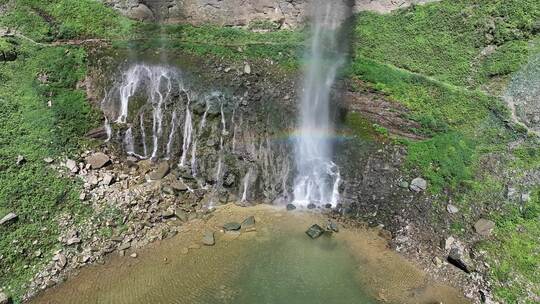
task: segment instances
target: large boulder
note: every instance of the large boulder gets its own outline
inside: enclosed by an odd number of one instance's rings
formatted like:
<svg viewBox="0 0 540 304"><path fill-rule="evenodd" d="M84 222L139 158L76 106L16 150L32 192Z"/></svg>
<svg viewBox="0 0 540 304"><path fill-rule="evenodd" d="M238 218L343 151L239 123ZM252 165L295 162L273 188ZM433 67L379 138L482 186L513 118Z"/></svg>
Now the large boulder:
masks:
<svg viewBox="0 0 540 304"><path fill-rule="evenodd" d="M90 165L91 169L99 169L104 167L111 163L111 161L109 157L105 154L101 152L99 152L91 155L86 158L86 163Z"/></svg>

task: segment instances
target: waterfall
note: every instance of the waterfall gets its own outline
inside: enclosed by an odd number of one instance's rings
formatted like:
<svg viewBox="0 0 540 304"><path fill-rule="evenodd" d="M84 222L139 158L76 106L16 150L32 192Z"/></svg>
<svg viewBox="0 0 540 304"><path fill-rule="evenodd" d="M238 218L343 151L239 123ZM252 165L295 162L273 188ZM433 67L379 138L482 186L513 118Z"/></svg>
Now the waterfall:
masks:
<svg viewBox="0 0 540 304"><path fill-rule="evenodd" d="M249 183L250 177L252 170L250 167L243 180L243 190L241 198L241 202L247 202L247 198Z"/></svg>
<svg viewBox="0 0 540 304"><path fill-rule="evenodd" d="M344 62L345 57L343 53L339 51L339 31L345 16L347 8L343 1L336 1L316 0L313 5L313 19L311 45L306 55L308 64L306 68L300 105L298 136L295 142L295 159L297 170L294 182L294 203L301 206L306 206L313 203L317 205L328 204L336 205L339 198L339 188L340 176L338 167L332 162L332 145L333 129L330 117L330 93L335 81L337 72Z"/></svg>
<svg viewBox="0 0 540 304"><path fill-rule="evenodd" d="M185 166L187 157L191 143L192 137L193 127L192 122L192 118L190 106L191 100L188 93L183 89L181 91L185 92L188 101L186 106L185 115L185 121L183 137L184 137L183 141L182 152L179 165L180 167L184 167Z"/></svg>

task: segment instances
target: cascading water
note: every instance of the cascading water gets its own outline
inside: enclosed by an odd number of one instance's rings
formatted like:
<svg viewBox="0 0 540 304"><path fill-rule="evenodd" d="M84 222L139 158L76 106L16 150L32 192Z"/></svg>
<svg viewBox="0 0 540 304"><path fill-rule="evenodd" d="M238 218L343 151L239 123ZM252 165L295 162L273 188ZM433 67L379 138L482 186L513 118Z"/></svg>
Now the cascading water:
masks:
<svg viewBox="0 0 540 304"><path fill-rule="evenodd" d="M340 177L339 168L332 162L332 134L333 130L330 118L330 93L335 80L338 69L343 65L345 58L344 54L340 51L338 33L345 18L347 8L344 2L338 1L316 0L313 5L312 41L307 56L308 64L305 71L305 77L301 99L298 136L295 142L295 157L297 172L294 181L294 203L301 206L330 204L334 206L338 203Z"/></svg>

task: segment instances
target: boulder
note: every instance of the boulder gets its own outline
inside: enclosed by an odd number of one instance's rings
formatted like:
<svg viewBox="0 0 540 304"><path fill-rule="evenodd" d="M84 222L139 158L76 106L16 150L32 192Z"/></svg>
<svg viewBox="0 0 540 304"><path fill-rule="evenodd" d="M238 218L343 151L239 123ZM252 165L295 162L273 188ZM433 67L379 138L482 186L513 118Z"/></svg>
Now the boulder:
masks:
<svg viewBox="0 0 540 304"><path fill-rule="evenodd" d="M18 215L12 212L10 212L1 219L0 220L0 225L2 225L10 223L16 221L18 217Z"/></svg>
<svg viewBox="0 0 540 304"><path fill-rule="evenodd" d="M297 207L293 204L287 204L286 206L286 210L289 211L295 210L296 208Z"/></svg>
<svg viewBox="0 0 540 304"><path fill-rule="evenodd" d="M460 250L460 248L455 247L451 249L447 259L448 262L453 265L467 273L469 273L473 272L475 268L472 262L469 257L467 257L463 250Z"/></svg>
<svg viewBox="0 0 540 304"><path fill-rule="evenodd" d="M204 234L202 241L203 244L207 246L213 246L215 245L215 241L214 232L212 231L206 231Z"/></svg>
<svg viewBox="0 0 540 304"><path fill-rule="evenodd" d="M327 231L334 232L339 232L339 227L337 223L331 220L330 219L327 225Z"/></svg>
<svg viewBox="0 0 540 304"><path fill-rule="evenodd" d="M171 188L176 191L181 192L187 191L188 189L187 185L183 182L179 180L176 180L172 182L171 181L170 186Z"/></svg>
<svg viewBox="0 0 540 304"><path fill-rule="evenodd" d="M136 6L131 8L127 13L128 17L135 19L139 21L144 21L153 20L154 18L154 14L150 8L144 4L140 3Z"/></svg>
<svg viewBox="0 0 540 304"><path fill-rule="evenodd" d="M307 205L307 208L310 209L315 209L316 207L317 206L313 203L311 203Z"/></svg>
<svg viewBox="0 0 540 304"><path fill-rule="evenodd" d="M106 154L99 152L91 155L86 158L86 163L89 164L91 169L99 169L104 167L110 164L111 162L110 158Z"/></svg>
<svg viewBox="0 0 540 304"><path fill-rule="evenodd" d="M482 236L486 237L490 236L492 232L495 227L495 223L492 221L485 219L479 219L474 225L475 231Z"/></svg>
<svg viewBox="0 0 540 304"><path fill-rule="evenodd" d="M114 176L110 174L105 174L103 177L102 184L106 186L110 186L109 185L113 184L114 180Z"/></svg>
<svg viewBox="0 0 540 304"><path fill-rule="evenodd" d="M410 187L410 191L411 190L418 193L421 192L425 191L427 188L427 181L419 176L411 181Z"/></svg>
<svg viewBox="0 0 540 304"><path fill-rule="evenodd" d="M313 224L306 232L306 233L310 238L315 239L319 237L324 233L324 229L318 225L317 224Z"/></svg>
<svg viewBox="0 0 540 304"><path fill-rule="evenodd" d="M170 169L168 162L164 161L166 162L161 162L158 166L149 176L150 180L156 181L162 179L169 173Z"/></svg>
<svg viewBox="0 0 540 304"><path fill-rule="evenodd" d="M223 227L225 230L226 231L237 231L241 229L241 224L236 222L230 222L225 224L224 223Z"/></svg>

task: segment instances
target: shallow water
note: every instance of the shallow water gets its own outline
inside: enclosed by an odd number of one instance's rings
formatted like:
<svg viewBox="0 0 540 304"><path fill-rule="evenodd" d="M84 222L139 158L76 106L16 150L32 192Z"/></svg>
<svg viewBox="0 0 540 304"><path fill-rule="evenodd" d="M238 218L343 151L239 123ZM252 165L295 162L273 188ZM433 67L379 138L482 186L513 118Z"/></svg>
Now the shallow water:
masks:
<svg viewBox="0 0 540 304"><path fill-rule="evenodd" d="M32 303L189 303L214 304L229 303L242 304L263 303L318 304L362 303L369 304L382 303L373 298L381 298L390 303L433 303L438 300L447 303L464 303L453 289L432 285L414 267L384 248L384 242L364 233L346 230L332 236L324 236L316 240L309 239L303 232L314 221L324 222L318 215L306 215L286 213L267 207L246 208L226 207L207 222L196 221L185 226L186 230L176 237L140 251L137 259L113 256L105 265L88 267L82 270L80 274L57 287L47 291L35 299ZM233 235L216 232L216 245L212 247L199 246L202 233L208 229L217 229L226 221L240 221L249 215L255 215L257 220L257 231Z"/></svg>

